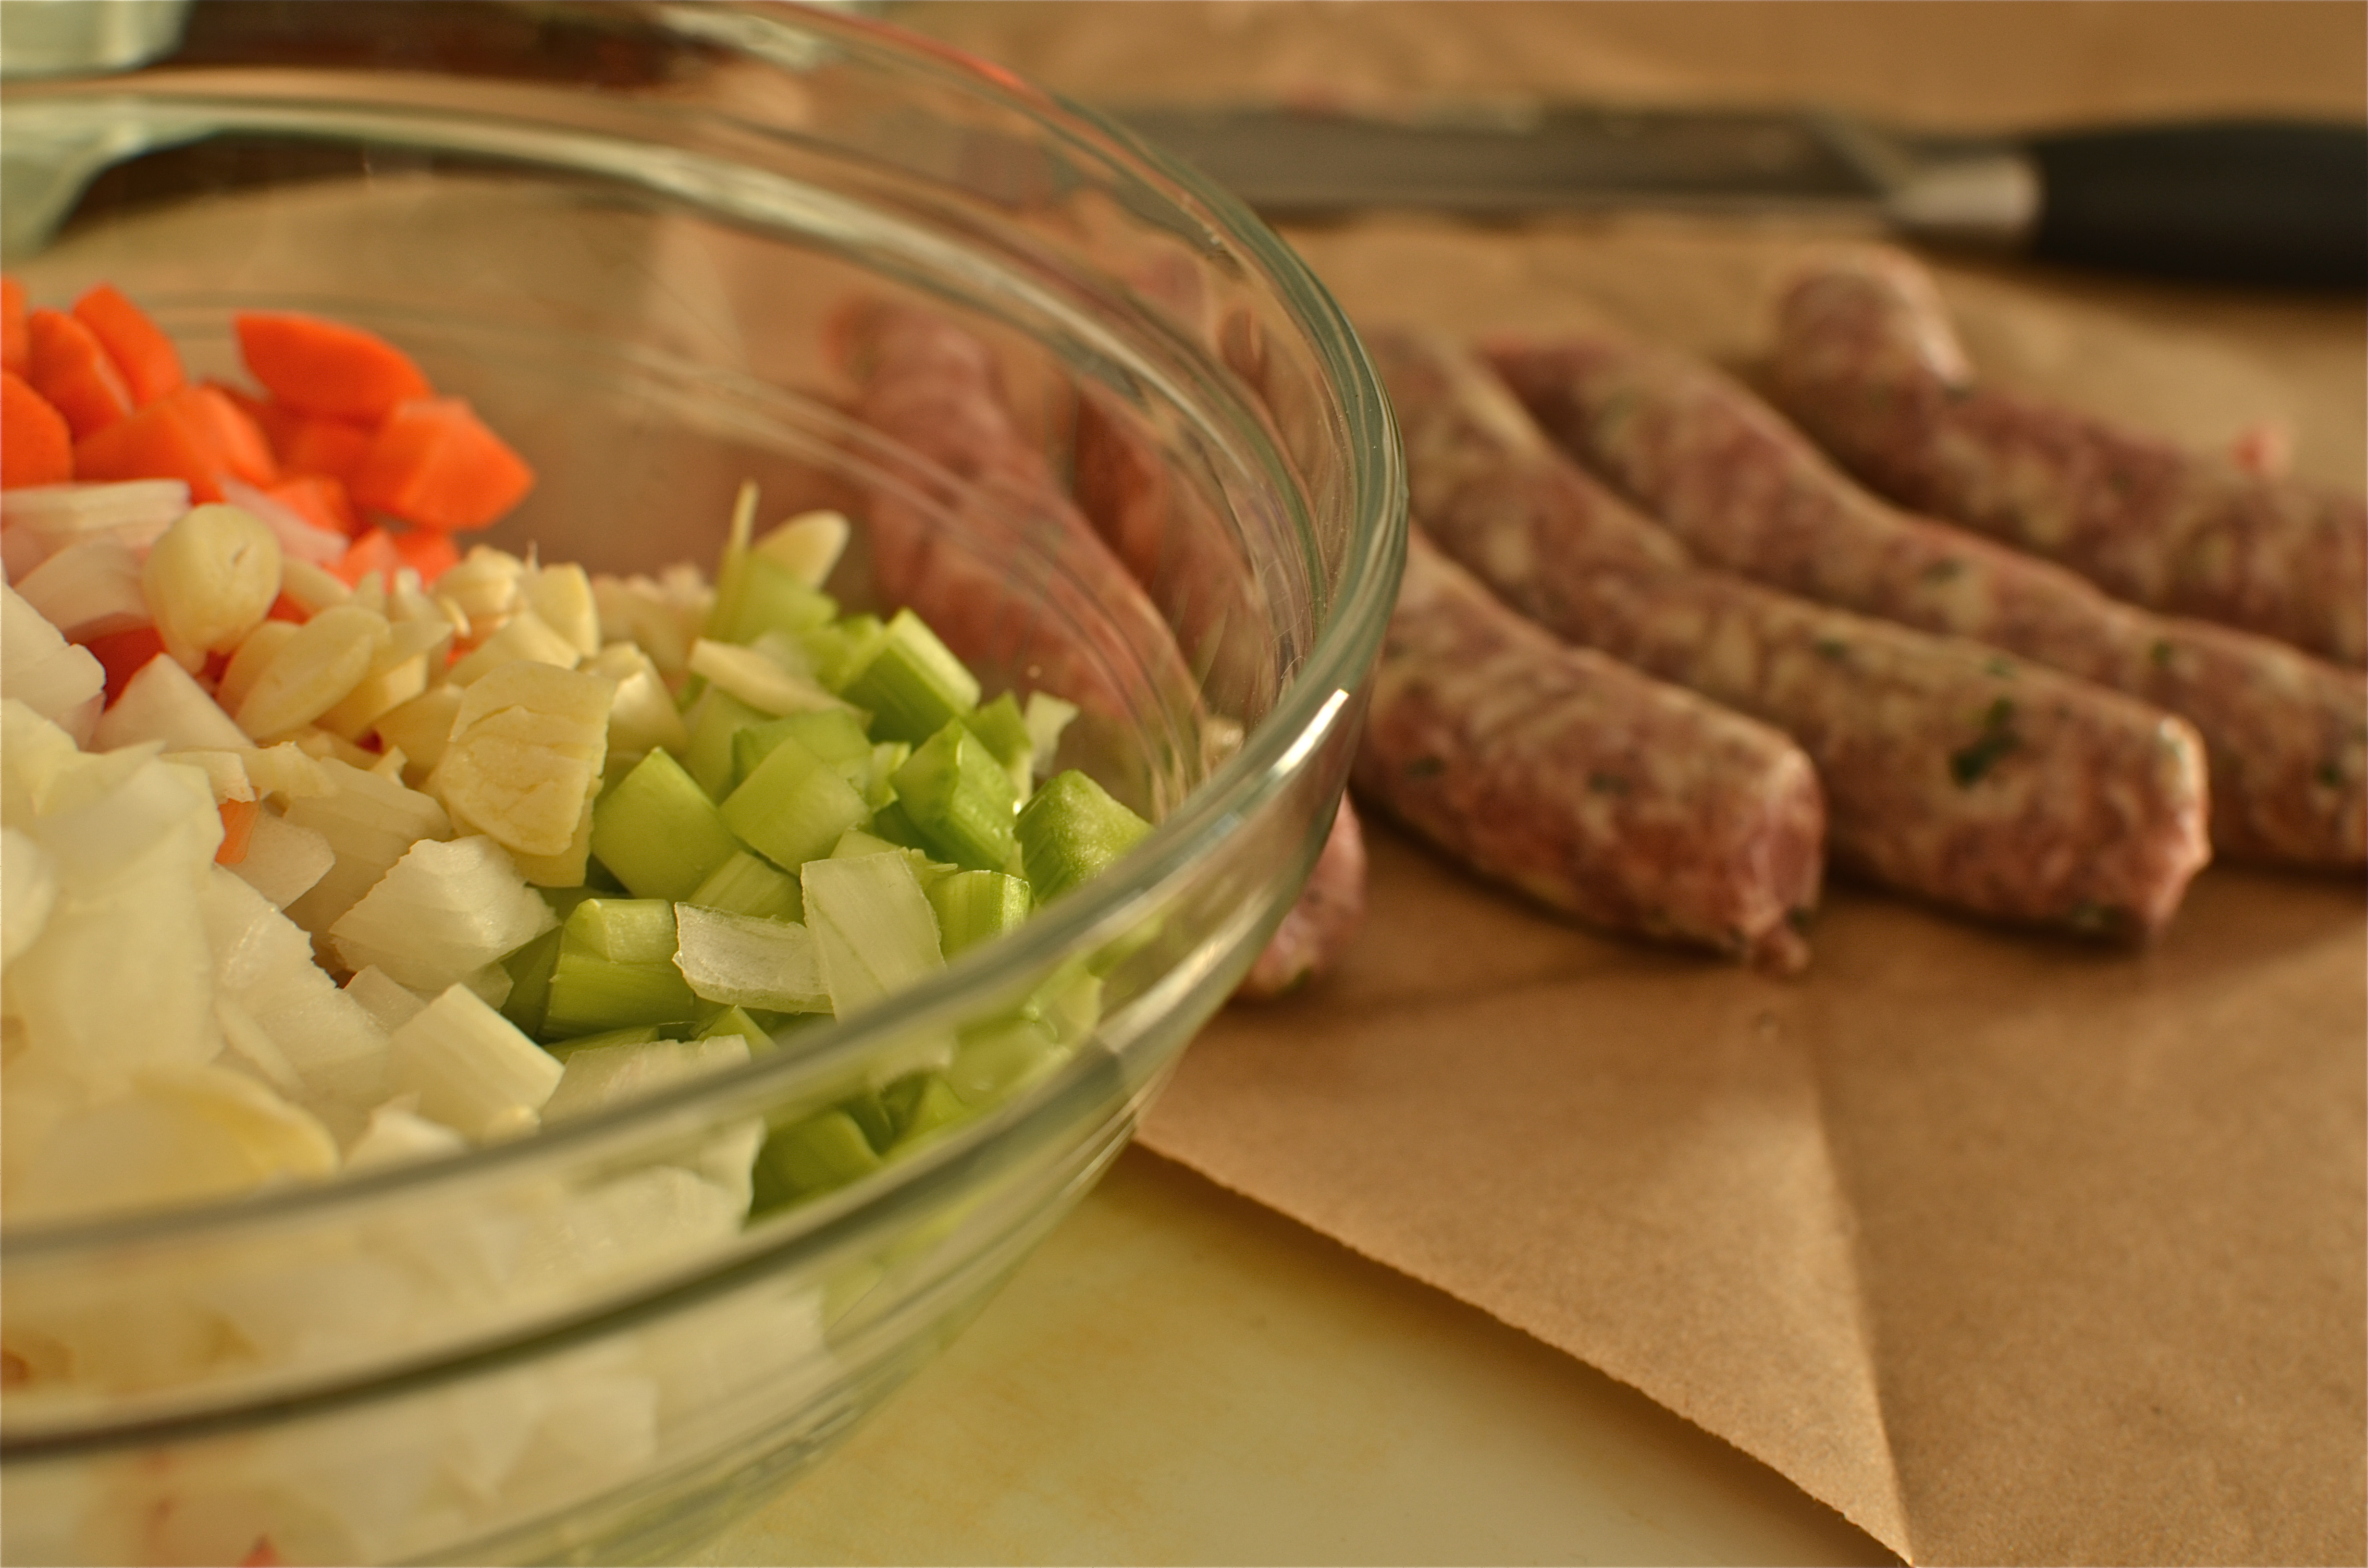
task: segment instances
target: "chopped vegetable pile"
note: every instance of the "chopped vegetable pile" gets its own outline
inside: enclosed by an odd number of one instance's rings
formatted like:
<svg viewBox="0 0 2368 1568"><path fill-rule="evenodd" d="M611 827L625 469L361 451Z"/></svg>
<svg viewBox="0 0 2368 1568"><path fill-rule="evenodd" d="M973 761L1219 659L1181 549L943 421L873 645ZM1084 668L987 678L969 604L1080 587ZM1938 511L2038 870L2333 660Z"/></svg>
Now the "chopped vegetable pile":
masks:
<svg viewBox="0 0 2368 1568"><path fill-rule="evenodd" d="M508 513L534 474L459 398L440 397L401 349L359 328L282 312L237 316L237 341L260 392L187 380L171 341L119 291L102 284L64 311L32 309L6 288L5 700L5 1055L0 1055L0 1210L12 1223L188 1202L493 1142L793 1043L801 1023L850 1014L930 973L1100 870L1149 828L1081 772L1043 778L1072 707L1044 693L982 701L979 682L913 612L847 615L823 588L849 535L846 518L812 512L754 538L755 492L745 488L713 585L691 566L620 579L454 540ZM735 1217L844 1185L1051 1068L1097 1018L1098 982L1077 971L842 1103L768 1127L700 1167Z"/></svg>

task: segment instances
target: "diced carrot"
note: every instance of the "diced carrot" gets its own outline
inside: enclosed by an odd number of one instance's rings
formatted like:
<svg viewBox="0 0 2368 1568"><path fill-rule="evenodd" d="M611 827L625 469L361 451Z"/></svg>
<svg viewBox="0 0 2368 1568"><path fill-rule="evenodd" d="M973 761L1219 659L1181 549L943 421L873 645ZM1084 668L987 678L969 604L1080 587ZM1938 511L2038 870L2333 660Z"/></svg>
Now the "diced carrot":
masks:
<svg viewBox="0 0 2368 1568"><path fill-rule="evenodd" d="M336 480L342 487L350 485L373 443L373 429L341 419L292 415L284 441L276 442L284 471L292 474L319 474Z"/></svg>
<svg viewBox="0 0 2368 1568"><path fill-rule="evenodd" d="M484 425L462 398L441 398L405 403L387 417L349 491L355 502L421 527L438 529L476 528L495 521L522 499L534 483L534 472L517 453Z"/></svg>
<svg viewBox="0 0 2368 1568"><path fill-rule="evenodd" d="M448 533L431 530L414 530L393 537L393 548L403 562L416 571L424 585L431 585L443 573L458 563L460 557L459 548Z"/></svg>
<svg viewBox="0 0 2368 1568"><path fill-rule="evenodd" d="M265 436L255 421L219 388L201 385L181 389L158 401L185 401L221 456L229 472L248 483L262 487L276 483L279 479L279 464Z"/></svg>
<svg viewBox="0 0 2368 1568"><path fill-rule="evenodd" d="M75 475L85 482L174 477L188 483L194 502L220 502L223 497L220 481L231 469L216 444L217 433L203 412L180 394L173 394L77 442L74 449Z"/></svg>
<svg viewBox="0 0 2368 1568"><path fill-rule="evenodd" d="M393 537L385 528L373 527L357 538L338 562L328 568L332 574L350 586L359 583L362 577L373 572L382 573L390 584L396 570L407 564L395 547Z"/></svg>
<svg viewBox="0 0 2368 1568"><path fill-rule="evenodd" d="M72 313L92 332L120 375L136 406L143 406L185 384L183 367L174 344L150 318L111 284L100 283L75 301Z"/></svg>
<svg viewBox="0 0 2368 1568"><path fill-rule="evenodd" d="M98 660L104 670L106 702L110 705L119 699L132 676L163 652L162 637L154 626L140 626L87 639L84 645Z"/></svg>
<svg viewBox="0 0 2368 1568"><path fill-rule="evenodd" d="M284 471L288 467L285 448L297 428L305 422L305 417L229 382L210 377L203 384L220 392L253 421L268 441Z"/></svg>
<svg viewBox="0 0 2368 1568"><path fill-rule="evenodd" d="M211 683L217 690L220 681L226 673L229 663L235 650L209 652L198 673L203 680Z"/></svg>
<svg viewBox="0 0 2368 1568"><path fill-rule="evenodd" d="M301 603L283 593L277 597L267 613L267 619L283 620L301 625L311 619L311 612Z"/></svg>
<svg viewBox="0 0 2368 1568"><path fill-rule="evenodd" d="M313 526L327 532L349 538L361 533L364 524L337 479L319 474L302 474L268 488L266 493Z"/></svg>
<svg viewBox="0 0 2368 1568"><path fill-rule="evenodd" d="M29 364L29 345L28 333L26 295L22 283L0 274L0 368L21 377L26 374Z"/></svg>
<svg viewBox="0 0 2368 1568"><path fill-rule="evenodd" d="M28 316L28 368L25 380L63 415L78 442L124 418L133 408L129 392L95 335L73 315L42 308Z"/></svg>
<svg viewBox="0 0 2368 1568"><path fill-rule="evenodd" d="M66 483L74 478L74 454L71 430L65 418L17 373L0 370L0 489Z"/></svg>
<svg viewBox="0 0 2368 1568"><path fill-rule="evenodd" d="M247 369L281 403L300 413L343 418L376 426L402 402L431 396L429 382L407 355L373 333L299 312L257 312L238 313L233 320Z"/></svg>
<svg viewBox="0 0 2368 1568"><path fill-rule="evenodd" d="M218 801L218 808L223 828L223 836L215 857L215 863L226 866L236 866L246 857L259 807L257 801L250 800L228 800Z"/></svg>

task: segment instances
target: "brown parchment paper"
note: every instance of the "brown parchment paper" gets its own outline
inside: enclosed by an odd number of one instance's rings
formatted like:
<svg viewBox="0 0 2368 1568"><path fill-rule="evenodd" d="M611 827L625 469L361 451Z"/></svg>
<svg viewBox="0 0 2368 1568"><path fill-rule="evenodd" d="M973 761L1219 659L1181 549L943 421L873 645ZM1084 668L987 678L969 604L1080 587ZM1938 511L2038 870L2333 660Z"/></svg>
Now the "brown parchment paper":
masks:
<svg viewBox="0 0 2368 1568"><path fill-rule="evenodd" d="M2368 918L2359 881L2214 868L2152 951L2107 953L1980 926L1865 889L1835 887L1815 930L1813 971L1790 983L1585 932L1535 912L1376 824L1370 925L1337 975L1279 1006L1231 1009L1195 1044L1142 1135L1151 1147L1601 1368L1775 1467L1915 1562L2361 1562L2367 1551ZM2269 109L2360 117L2368 105L2368 12L2360 6L1974 5L901 6L896 16L1081 97L1375 96L1546 89L1662 102L1822 100L1934 125L2001 126L2109 116ZM2268 418L2292 431L2300 472L2358 487L2368 441L2368 361L2360 301L2217 292L1956 260L1940 277L1981 369L2205 445ZM1775 278L1826 232L1641 219L1478 227L1400 216L1290 233L1350 312L1471 329L1611 321L1749 367Z"/></svg>

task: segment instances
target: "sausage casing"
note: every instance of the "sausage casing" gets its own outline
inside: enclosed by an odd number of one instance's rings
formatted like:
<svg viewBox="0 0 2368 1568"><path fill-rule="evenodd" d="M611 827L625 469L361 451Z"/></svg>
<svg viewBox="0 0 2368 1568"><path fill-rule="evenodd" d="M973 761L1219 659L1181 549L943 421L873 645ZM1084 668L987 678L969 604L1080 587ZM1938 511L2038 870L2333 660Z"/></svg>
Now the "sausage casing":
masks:
<svg viewBox="0 0 2368 1568"><path fill-rule="evenodd" d="M2163 707L2193 723L2209 748L2214 847L2238 857L2333 869L2368 863L2368 679L2265 637L2125 606L2067 570L1931 518L1906 513L1859 487L1771 408L1730 377L1683 355L1598 332L1491 345L1488 358L1554 438L1639 502L1707 562L1813 599L1936 632L1967 637Z"/></svg>
<svg viewBox="0 0 2368 1568"><path fill-rule="evenodd" d="M2167 922L2207 854L2202 749L2188 725L2141 703L1962 639L1942 638L1797 598L1689 562L1684 547L1560 455L1478 358L1436 337L1370 329L1364 333L1402 421L1416 517L1427 532L1513 606L1559 633L1782 728L1815 759L1824 783L1836 861L1903 890L1980 914L2102 934L2147 934Z"/></svg>

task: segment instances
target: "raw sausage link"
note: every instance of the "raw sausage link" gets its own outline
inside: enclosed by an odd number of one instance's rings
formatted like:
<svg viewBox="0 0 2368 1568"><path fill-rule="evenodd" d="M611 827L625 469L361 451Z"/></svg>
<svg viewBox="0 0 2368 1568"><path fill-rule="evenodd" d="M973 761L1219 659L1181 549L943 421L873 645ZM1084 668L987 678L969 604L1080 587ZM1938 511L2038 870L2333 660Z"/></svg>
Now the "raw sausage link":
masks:
<svg viewBox="0 0 2368 1568"><path fill-rule="evenodd" d="M1801 744L1821 770L1836 861L1897 888L1976 913L2098 934L2149 934L2170 918L2191 877L2208 859L2202 749L2187 724L2129 699L2005 656L1995 649L1834 609L1691 564L1683 547L1560 455L1478 358L1439 339L1370 329L1364 335L1402 421L1416 517L1426 531L1515 607L1555 631L1779 726Z"/></svg>
<svg viewBox="0 0 2368 1568"><path fill-rule="evenodd" d="M1236 999L1269 1000L1292 992L1327 972L1351 941L1364 917L1367 861L1360 824L1349 799L1344 794L1307 885L1235 992Z"/></svg>
<svg viewBox="0 0 2368 1568"><path fill-rule="evenodd" d="M911 605L966 659L1000 665L1019 680L1079 703L1082 722L1112 724L1119 733L1103 748L1123 756L1123 739L1156 703L1177 717L1198 710L1197 690L1169 630L1135 580L1056 483L1043 455L1024 441L1005 401L992 352L978 337L928 310L865 299L842 309L832 324L834 353L860 384L853 410L858 419L937 465L941 475L916 471L872 486L868 511L874 574L884 596ZM1305 977L1329 960L1353 932L1363 905L1361 838L1348 823L1355 855L1331 847L1342 832L1338 817L1319 872L1258 960L1253 975ZM1144 791L1156 797L1156 768ZM970 490L949 487L946 473Z"/></svg>
<svg viewBox="0 0 2368 1568"><path fill-rule="evenodd" d="M1240 714L1264 711L1274 699L1272 653L1259 637L1226 636L1228 624L1240 625L1249 577L1237 540L1192 489L1168 469L1157 449L1096 388L1083 387L1076 404L1073 484L1078 506L1116 557L1161 608L1195 666L1205 670L1201 684L1213 708ZM1360 926L1365 904L1365 855L1360 824L1345 794L1306 886L1235 993L1238 998L1265 1001L1296 990L1329 971Z"/></svg>
<svg viewBox="0 0 2368 1568"><path fill-rule="evenodd" d="M873 573L885 600L911 605L965 661L1005 673L1022 689L1040 688L1076 703L1100 750L1117 757L1134 754L1142 733L1182 740L1193 728L1199 691L1164 620L1054 479L1045 457L1022 436L1007 403L993 352L981 339L933 311L874 299L859 299L838 311L828 326L833 355L859 384L850 412L895 448L862 455L888 472L870 486L866 512ZM1156 815L1166 810L1165 769L1152 767L1136 784Z"/></svg>
<svg viewBox="0 0 2368 1568"><path fill-rule="evenodd" d="M2214 847L2236 856L2317 868L2359 867L2368 852L2368 679L2266 638L2191 619L2160 617L2118 602L2066 570L1930 518L1905 513L1859 488L1778 415L1735 381L1690 358L1600 333L1493 346L1489 358L1554 439L1638 500L1707 562L1808 597L1932 631L1968 637L2155 703L2193 722L2209 747Z"/></svg>
<svg viewBox="0 0 2368 1568"><path fill-rule="evenodd" d="M2368 661L2368 504L2356 494L2260 473L2044 401L1976 384L1930 279L1912 259L1891 250L1867 250L1833 257L1790 287L1780 308L1774 376L1777 395L1795 419L1870 484L1900 501L2057 561L2132 603L2249 629L2356 666Z"/></svg>
<svg viewBox="0 0 2368 1568"><path fill-rule="evenodd" d="M1818 895L1824 833L1824 805L1810 761L1777 732L1591 651L1570 647L1507 608L1416 535L1379 665L1352 780L1360 795L1491 878L1509 883L1545 904L1608 927L1711 948L1782 973L1799 970L1808 952L1798 928Z"/></svg>

